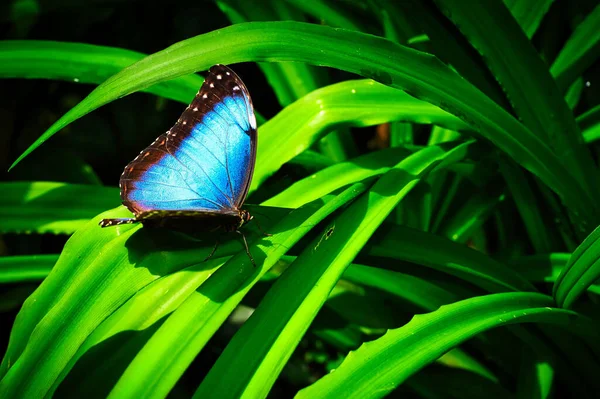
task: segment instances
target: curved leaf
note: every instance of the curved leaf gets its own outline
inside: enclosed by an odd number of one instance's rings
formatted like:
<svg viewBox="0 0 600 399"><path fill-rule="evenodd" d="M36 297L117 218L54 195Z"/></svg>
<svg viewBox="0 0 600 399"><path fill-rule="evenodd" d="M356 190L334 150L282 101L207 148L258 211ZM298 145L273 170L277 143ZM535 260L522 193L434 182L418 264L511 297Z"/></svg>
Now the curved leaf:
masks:
<svg viewBox="0 0 600 399"><path fill-rule="evenodd" d="M120 201L118 189L93 185L88 185L48 182L4 182L0 184L3 195L0 201L0 232L70 234L84 225L97 214L118 205Z"/></svg>
<svg viewBox="0 0 600 399"><path fill-rule="evenodd" d="M278 204L285 204L286 206L297 207L321 197L339 188L373 176L383 174L402 159L410 155L410 151L404 148L391 148L370 153L351 160L333 165L315 173L295 183L288 188L263 203L263 205L272 206Z"/></svg>
<svg viewBox="0 0 600 399"><path fill-rule="evenodd" d="M505 6L499 1L484 3L478 2L473 4L458 0L436 0L443 10L481 54L492 72L504 89L519 119L537 136L548 142L562 162L585 189L589 196L596 197L600 194L597 182L599 177L589 151L584 145L581 135L571 112L554 82L547 66Z"/></svg>
<svg viewBox="0 0 600 399"><path fill-rule="evenodd" d="M0 41L0 78L37 78L63 80L78 83L88 83L99 84L126 67L144 58L146 54L119 48L78 43L31 40ZM192 74L168 81L159 83L142 90L163 97L184 103L189 103L203 83L204 78L196 74Z"/></svg>
<svg viewBox="0 0 600 399"><path fill-rule="evenodd" d="M292 211L278 223L268 230L274 235L256 241L248 247L259 267L252 267L245 252L233 257L195 291L165 320L131 362L111 392L109 397L165 397L197 354L259 279L305 234L332 212L351 201L367 189L368 185L364 183L356 183L323 205L322 200Z"/></svg>
<svg viewBox="0 0 600 399"><path fill-rule="evenodd" d="M383 337L371 342L363 344L358 350L351 352L337 369L298 393L295 398L322 398L337 397L360 398L376 398L383 397L411 375L452 348L481 332L504 325L531 322L555 324L582 336L600 337L599 329L595 322L577 313L552 307L552 298L544 295L532 293L503 293L471 298L449 305L442 306L439 310L423 315L417 315L406 325L398 329L388 331Z"/></svg>
<svg viewBox="0 0 600 399"><path fill-rule="evenodd" d="M403 160L382 176L369 191L349 207L314 240L276 282L255 311L232 340L193 396L199 398L210 395L221 398L254 397L265 397L287 360L346 268L397 204L419 180L436 170L440 170L463 158L472 142L456 145L445 145L426 147ZM231 373L230 369L235 369L237 373Z"/></svg>
<svg viewBox="0 0 600 399"><path fill-rule="evenodd" d="M51 254L49 255L29 255L7 256L0 257L0 284L5 283L19 283L33 281L42 281L50 272L58 259L58 255Z"/></svg>
<svg viewBox="0 0 600 399"><path fill-rule="evenodd" d="M459 119L435 106L416 99L403 92L370 80L353 80L324 87L309 94L287 107L263 126L260 130L258 161L252 183L252 188L255 189L268 177L294 156L308 148L325 132L339 125L360 127L375 125L396 120L418 123L434 123L457 130L466 130L467 126ZM398 163L397 159L392 164Z"/></svg>
<svg viewBox="0 0 600 399"><path fill-rule="evenodd" d="M555 78L559 87L564 90L569 87L580 74L597 60L600 55L600 32L598 28L600 24L600 5L597 5L576 28L571 36L556 58L550 70L552 74Z"/></svg>
<svg viewBox="0 0 600 399"><path fill-rule="evenodd" d="M537 176L557 193L582 221L582 228L598 219L597 205L573 179L547 145L499 106L441 62L431 56L380 38L352 31L347 31L309 24L290 22L266 22L239 24L182 41L131 66L110 78L61 118L13 163L13 167L23 158L64 126L108 102L163 81L204 69L216 63L234 63L248 60L259 61L297 61L329 66L353 72L405 90L410 94L433 104L463 119L478 133L492 142ZM262 135L261 143L268 143L271 137L280 136L282 131Z"/></svg>
<svg viewBox="0 0 600 399"><path fill-rule="evenodd" d="M578 297L583 293L595 282L600 278L600 226L593 231L573 253L556 281L554 285L553 292L554 297L558 305L565 308L571 307Z"/></svg>

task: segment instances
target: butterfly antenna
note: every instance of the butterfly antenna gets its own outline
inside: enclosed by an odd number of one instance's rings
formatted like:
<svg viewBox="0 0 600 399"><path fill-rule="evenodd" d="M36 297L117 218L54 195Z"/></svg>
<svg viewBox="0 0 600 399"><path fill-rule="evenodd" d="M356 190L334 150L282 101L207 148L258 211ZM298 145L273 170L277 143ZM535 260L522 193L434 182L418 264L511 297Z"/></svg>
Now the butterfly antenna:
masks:
<svg viewBox="0 0 600 399"><path fill-rule="evenodd" d="M254 266L255 268L256 266L256 264L249 250L248 246L247 241L244 234L241 231L237 230L235 231L242 236L242 237L246 252L251 261Z"/></svg>

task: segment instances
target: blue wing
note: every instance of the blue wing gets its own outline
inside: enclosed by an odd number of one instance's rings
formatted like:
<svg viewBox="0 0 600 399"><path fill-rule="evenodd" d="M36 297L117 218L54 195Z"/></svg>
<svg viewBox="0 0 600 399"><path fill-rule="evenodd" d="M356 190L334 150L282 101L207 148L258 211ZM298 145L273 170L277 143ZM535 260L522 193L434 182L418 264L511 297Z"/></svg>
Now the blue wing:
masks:
<svg viewBox="0 0 600 399"><path fill-rule="evenodd" d="M224 213L233 213L241 206L247 194L254 168L256 149L256 123L251 100L247 89L239 77L226 66L216 65L211 68L199 92L174 126L143 151L126 167L120 180L122 202L137 216L141 213L155 210L166 211L200 211Z"/></svg>

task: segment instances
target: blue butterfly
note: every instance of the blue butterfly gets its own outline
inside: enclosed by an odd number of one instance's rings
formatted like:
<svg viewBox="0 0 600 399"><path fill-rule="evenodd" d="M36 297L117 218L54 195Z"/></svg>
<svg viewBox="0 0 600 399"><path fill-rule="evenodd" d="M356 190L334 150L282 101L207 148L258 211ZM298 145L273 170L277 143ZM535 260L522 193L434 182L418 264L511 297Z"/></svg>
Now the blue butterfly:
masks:
<svg viewBox="0 0 600 399"><path fill-rule="evenodd" d="M204 232L238 232L241 226L252 219L251 215L241 208L247 195L253 173L256 158L257 130L253 106L248 90L240 78L230 69L222 64L211 67L200 90L173 127L159 137L126 166L119 183L123 204L134 214L134 218L116 219L103 219L100 223L101 227L141 222L146 226L165 227L180 230Z"/></svg>

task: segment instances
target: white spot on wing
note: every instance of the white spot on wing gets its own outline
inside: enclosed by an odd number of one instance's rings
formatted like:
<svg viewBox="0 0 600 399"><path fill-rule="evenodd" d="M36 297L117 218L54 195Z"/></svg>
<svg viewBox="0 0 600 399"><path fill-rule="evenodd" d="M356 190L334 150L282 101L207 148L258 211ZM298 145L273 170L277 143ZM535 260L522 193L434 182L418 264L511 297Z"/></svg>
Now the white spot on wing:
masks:
<svg viewBox="0 0 600 399"><path fill-rule="evenodd" d="M195 107L194 106L193 111L197 112L195 111L198 111L198 109L199 108Z"/></svg>
<svg viewBox="0 0 600 399"><path fill-rule="evenodd" d="M204 99L208 98L207 97L207 94L205 94L201 97Z"/></svg>
<svg viewBox="0 0 600 399"><path fill-rule="evenodd" d="M222 74L221 76L220 74L216 76L218 80L221 80L222 78Z"/></svg>
<svg viewBox="0 0 600 399"><path fill-rule="evenodd" d="M255 112L251 112L253 111L249 112L249 118L250 124L252 129L256 129L257 127L256 119L254 113Z"/></svg>
<svg viewBox="0 0 600 399"><path fill-rule="evenodd" d="M233 90L236 91L240 90L239 86L235 86L234 85Z"/></svg>
<svg viewBox="0 0 600 399"><path fill-rule="evenodd" d="M212 83L211 82L209 86L211 87L209 88L214 88L214 84Z"/></svg>

